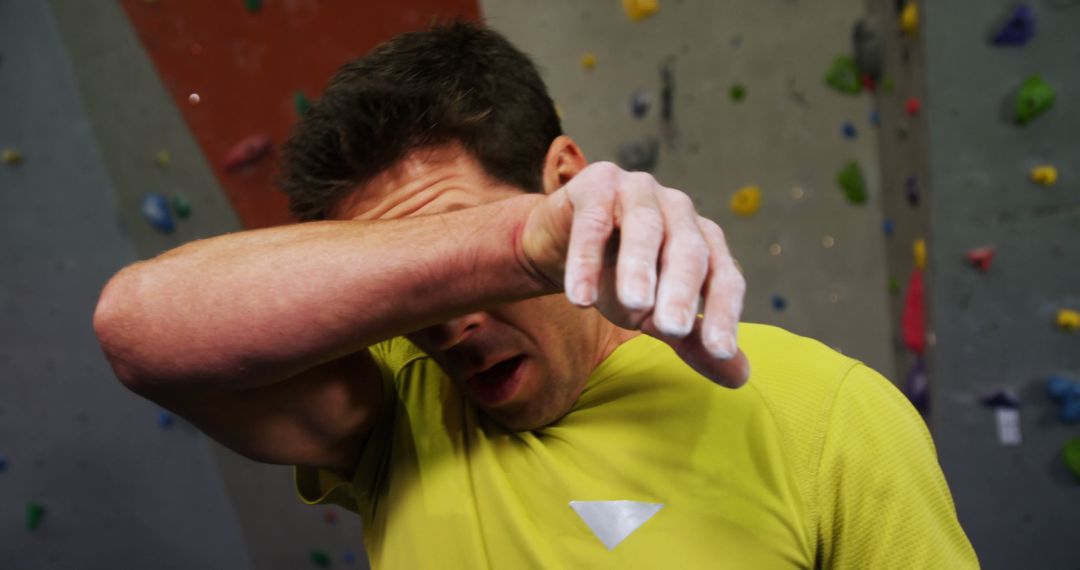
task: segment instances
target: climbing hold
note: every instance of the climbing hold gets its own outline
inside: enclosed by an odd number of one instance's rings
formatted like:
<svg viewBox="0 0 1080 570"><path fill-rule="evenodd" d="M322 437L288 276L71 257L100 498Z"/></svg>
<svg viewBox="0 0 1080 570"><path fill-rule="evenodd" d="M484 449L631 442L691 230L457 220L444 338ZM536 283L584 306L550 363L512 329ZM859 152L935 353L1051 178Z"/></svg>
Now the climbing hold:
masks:
<svg viewBox="0 0 1080 570"><path fill-rule="evenodd" d="M921 414L925 416L929 410L929 381L928 376L923 358L919 357L913 366L909 371L906 377L903 391L916 409Z"/></svg>
<svg viewBox="0 0 1080 570"><path fill-rule="evenodd" d="M889 277L889 290L890 294L895 295L900 294L901 288L900 281L895 277Z"/></svg>
<svg viewBox="0 0 1080 570"><path fill-rule="evenodd" d="M747 94L746 87L740 84L736 84L730 87L729 96L732 101L737 103L743 101Z"/></svg>
<svg viewBox="0 0 1080 570"><path fill-rule="evenodd" d="M913 244L912 253L913 251L913 261L916 268L925 270L927 257L927 246L924 239L917 239Z"/></svg>
<svg viewBox="0 0 1080 570"><path fill-rule="evenodd" d="M253 14L260 11L262 7L262 0L244 0L245 6L248 12Z"/></svg>
<svg viewBox="0 0 1080 570"><path fill-rule="evenodd" d="M1075 331L1080 329L1080 313L1079 311L1063 308L1057 312L1055 321L1058 327L1059 328L1066 331Z"/></svg>
<svg viewBox="0 0 1080 570"><path fill-rule="evenodd" d="M645 20L654 14L659 10L658 0L623 0L622 3L624 10L629 18L633 21L638 22Z"/></svg>
<svg viewBox="0 0 1080 570"><path fill-rule="evenodd" d="M759 210L761 201L761 191L759 187L751 185L742 188L735 192L730 201L730 209L735 214L744 217L751 217Z"/></svg>
<svg viewBox="0 0 1080 570"><path fill-rule="evenodd" d="M188 101L190 105L194 106L198 105L201 101L201 96L197 93L191 93L188 97Z"/></svg>
<svg viewBox="0 0 1080 570"><path fill-rule="evenodd" d="M310 557L313 564L321 568L329 568L331 565L331 558L324 552L313 548L310 553Z"/></svg>
<svg viewBox="0 0 1080 570"><path fill-rule="evenodd" d="M171 153L167 150L163 149L159 150L155 156L155 161L159 167L168 167L171 163Z"/></svg>
<svg viewBox="0 0 1080 570"><path fill-rule="evenodd" d="M1058 171L1054 166L1048 165L1034 167L1031 173L1031 177L1032 181L1043 186L1052 186L1056 183L1058 176Z"/></svg>
<svg viewBox="0 0 1080 570"><path fill-rule="evenodd" d="M917 178L913 175L906 177L905 184L905 195L907 201L911 207L918 207L920 200L920 193Z"/></svg>
<svg viewBox="0 0 1080 570"><path fill-rule="evenodd" d="M621 144L618 150L618 162L625 170L648 172L655 168L659 153L659 141L652 136Z"/></svg>
<svg viewBox="0 0 1080 570"><path fill-rule="evenodd" d="M895 80L891 77L885 77L882 82L882 88L885 93L892 93L895 89Z"/></svg>
<svg viewBox="0 0 1080 570"><path fill-rule="evenodd" d="M989 270L995 251L993 247L981 247L972 250L967 253L967 259L975 268L984 273L985 273Z"/></svg>
<svg viewBox="0 0 1080 570"><path fill-rule="evenodd" d="M874 109L869 112L869 121L872 125L876 126L880 126L881 120L879 111L876 109Z"/></svg>
<svg viewBox="0 0 1080 570"><path fill-rule="evenodd" d="M338 520L338 515L334 510L328 509L323 511L323 518L324 522L330 525L336 524Z"/></svg>
<svg viewBox="0 0 1080 570"><path fill-rule="evenodd" d="M850 161L844 168L839 171L836 178L838 183L849 203L856 204L865 204L867 201L867 193L865 181L861 168L856 161Z"/></svg>
<svg viewBox="0 0 1080 570"><path fill-rule="evenodd" d="M253 135L242 140L231 148L225 158L224 166L226 170L231 171L237 170L255 163L268 154L272 146L272 142L270 138L264 135Z"/></svg>
<svg viewBox="0 0 1080 570"><path fill-rule="evenodd" d="M177 194L173 196L171 203L174 210L178 218L185 219L189 217L191 212L191 203L185 195L181 194Z"/></svg>
<svg viewBox="0 0 1080 570"><path fill-rule="evenodd" d="M1053 88L1038 75L1031 75L1021 86L1016 100L1015 111L1018 124L1025 125L1046 112L1053 106L1056 96Z"/></svg>
<svg viewBox="0 0 1080 570"><path fill-rule="evenodd" d="M1068 441L1063 448L1063 458L1067 467L1076 478L1080 481L1080 437L1075 437Z"/></svg>
<svg viewBox="0 0 1080 570"><path fill-rule="evenodd" d="M835 237L826 235L822 239L822 246L825 248L832 248L835 244Z"/></svg>
<svg viewBox="0 0 1080 570"><path fill-rule="evenodd" d="M596 56L592 53L586 53L582 55L582 56L580 61L582 68L588 71L593 69L596 66L597 60Z"/></svg>
<svg viewBox="0 0 1080 570"><path fill-rule="evenodd" d="M152 192L148 192L144 198L141 207L141 211L144 217L151 226L163 233L170 233L174 231L175 227L174 222L169 207L168 200L160 194Z"/></svg>
<svg viewBox="0 0 1080 570"><path fill-rule="evenodd" d="M0 153L0 161L10 166L21 164L23 160L23 154L19 150L11 148L4 148Z"/></svg>
<svg viewBox="0 0 1080 570"><path fill-rule="evenodd" d="M911 97L906 101L905 106L905 112L910 116L915 116L919 114L921 109L921 101L915 97Z"/></svg>
<svg viewBox="0 0 1080 570"><path fill-rule="evenodd" d="M787 307L787 302L785 298L779 295L773 295L771 302L773 309L777 311L782 311Z"/></svg>
<svg viewBox="0 0 1080 570"><path fill-rule="evenodd" d="M917 265L909 280L907 293L901 319L901 328L904 345L911 351L919 355L924 353L926 344L925 325L925 309L924 288L921 267Z"/></svg>
<svg viewBox="0 0 1080 570"><path fill-rule="evenodd" d="M629 108L632 116L636 118L642 118L647 115L648 112L651 107L651 98L645 90L636 90L631 95L629 99Z"/></svg>
<svg viewBox="0 0 1080 570"><path fill-rule="evenodd" d="M872 91L874 85L880 77L883 65L883 57L884 49L881 34L869 21L860 19L855 25L852 33L854 60L864 86L868 90Z"/></svg>
<svg viewBox="0 0 1080 570"><path fill-rule="evenodd" d="M1022 4L1014 7L1009 15L992 36L991 41L994 45L1008 45L1021 46L1026 44L1034 37L1036 29L1036 19L1034 11L1030 5Z"/></svg>
<svg viewBox="0 0 1080 570"><path fill-rule="evenodd" d="M6 470L7 466L8 463L6 458L4 455L0 454L0 473L4 472Z"/></svg>
<svg viewBox="0 0 1080 570"><path fill-rule="evenodd" d="M848 94L857 94L861 92L862 86L857 68L854 59L849 56L839 56L834 61L827 73L825 80L826 84L838 91Z"/></svg>
<svg viewBox="0 0 1080 570"><path fill-rule="evenodd" d="M46 512L46 508L41 504L34 502L28 502L26 509L26 518L25 520L26 528L31 531L35 531L41 524Z"/></svg>
<svg viewBox="0 0 1080 570"><path fill-rule="evenodd" d="M674 91L674 79L672 66L668 64L663 64L660 69L661 83L661 108L660 112L662 122L669 123L673 117Z"/></svg>
<svg viewBox="0 0 1080 570"><path fill-rule="evenodd" d="M894 223L891 219L885 219L883 223L883 231L886 237L891 237L894 233L895 230Z"/></svg>
<svg viewBox="0 0 1080 570"><path fill-rule="evenodd" d="M0 153L0 161L7 165L12 166L20 164L23 160L23 155L19 150L12 148L4 148Z"/></svg>
<svg viewBox="0 0 1080 570"><path fill-rule="evenodd" d="M303 91L298 90L294 94L294 106L298 116L302 116L310 109L312 104Z"/></svg>
<svg viewBox="0 0 1080 570"><path fill-rule="evenodd" d="M1047 392L1051 398L1060 404L1059 413L1059 419L1065 423L1074 423L1080 420L1080 382L1071 380L1064 377L1054 375L1047 380Z"/></svg>
<svg viewBox="0 0 1080 570"><path fill-rule="evenodd" d="M912 1L908 1L901 11L900 16L900 28L901 32L908 36L912 36L917 33L919 26L919 12L917 4Z"/></svg>
<svg viewBox="0 0 1080 570"><path fill-rule="evenodd" d="M982 402L984 406L995 408L1017 408L1021 405L1018 397L1009 390L1005 389L994 392L988 396L983 398Z"/></svg>
<svg viewBox="0 0 1080 570"><path fill-rule="evenodd" d="M159 411L157 422L159 427L163 429L167 429L171 428L174 422L174 415L167 411Z"/></svg>
<svg viewBox="0 0 1080 570"><path fill-rule="evenodd" d="M346 551L343 555L343 561L347 564L353 564L356 560L356 555L350 551Z"/></svg>
<svg viewBox="0 0 1080 570"><path fill-rule="evenodd" d="M849 121L845 121L841 126L841 131L844 137L850 140L857 138L857 130L855 126Z"/></svg>

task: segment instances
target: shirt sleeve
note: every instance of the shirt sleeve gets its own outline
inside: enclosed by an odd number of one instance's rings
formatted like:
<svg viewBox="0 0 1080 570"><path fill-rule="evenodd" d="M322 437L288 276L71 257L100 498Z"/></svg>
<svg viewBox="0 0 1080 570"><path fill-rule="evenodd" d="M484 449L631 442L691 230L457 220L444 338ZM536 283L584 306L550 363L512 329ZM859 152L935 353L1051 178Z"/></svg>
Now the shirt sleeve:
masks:
<svg viewBox="0 0 1080 570"><path fill-rule="evenodd" d="M848 372L839 389L828 421L817 479L817 497L819 521L819 554L823 568L889 568L952 569L979 568L977 557L957 518L954 503L937 459L936 450L926 425L907 399L884 377L862 364L857 364Z"/></svg>

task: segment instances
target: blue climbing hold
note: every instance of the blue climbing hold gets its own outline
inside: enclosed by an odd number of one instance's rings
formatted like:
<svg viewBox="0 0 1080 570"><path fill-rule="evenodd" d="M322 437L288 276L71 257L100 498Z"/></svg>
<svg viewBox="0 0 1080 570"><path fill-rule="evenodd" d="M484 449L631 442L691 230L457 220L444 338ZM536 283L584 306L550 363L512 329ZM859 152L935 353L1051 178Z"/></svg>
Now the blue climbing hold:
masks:
<svg viewBox="0 0 1080 570"><path fill-rule="evenodd" d="M348 551L343 554L343 559L346 564L353 564L356 560L356 556L352 551Z"/></svg>
<svg viewBox="0 0 1080 570"><path fill-rule="evenodd" d="M787 305L786 299L779 295L773 295L771 303L773 308L778 311L781 311L785 309Z"/></svg>
<svg viewBox="0 0 1080 570"><path fill-rule="evenodd" d="M632 116L639 119L645 117L648 113L651 107L651 98L647 92L643 90L637 90L631 94L629 101L629 108Z"/></svg>
<svg viewBox="0 0 1080 570"><path fill-rule="evenodd" d="M4 472L6 470L8 462L7 461L6 457L2 455L0 455L0 472Z"/></svg>
<svg viewBox="0 0 1080 570"><path fill-rule="evenodd" d="M841 131L844 137L850 140L857 138L857 129L852 123L848 121L843 123L841 127Z"/></svg>
<svg viewBox="0 0 1080 570"><path fill-rule="evenodd" d="M996 45L1024 46L1034 37L1036 30L1036 18L1033 8L1027 4L1021 4L1014 8L1008 17L994 33L991 42Z"/></svg>
<svg viewBox="0 0 1080 570"><path fill-rule="evenodd" d="M141 212L151 226L163 233L171 233L175 230L175 226L171 212L168 199L163 195L149 191L144 198L141 207Z"/></svg>
<svg viewBox="0 0 1080 570"><path fill-rule="evenodd" d="M880 126L881 122L880 113L877 109L874 109L869 112L869 122L874 126Z"/></svg>
<svg viewBox="0 0 1080 570"><path fill-rule="evenodd" d="M174 415L166 411L160 411L158 415L158 426L163 429L167 429L171 427L174 422Z"/></svg>
<svg viewBox="0 0 1080 570"><path fill-rule="evenodd" d="M1054 400L1060 403L1059 416L1060 420L1066 423L1074 423L1080 420L1080 382L1056 375L1049 378L1046 385L1049 396Z"/></svg>
<svg viewBox="0 0 1080 570"><path fill-rule="evenodd" d="M894 223L891 219L885 219L883 223L883 231L885 236L890 237L893 235L895 230Z"/></svg>

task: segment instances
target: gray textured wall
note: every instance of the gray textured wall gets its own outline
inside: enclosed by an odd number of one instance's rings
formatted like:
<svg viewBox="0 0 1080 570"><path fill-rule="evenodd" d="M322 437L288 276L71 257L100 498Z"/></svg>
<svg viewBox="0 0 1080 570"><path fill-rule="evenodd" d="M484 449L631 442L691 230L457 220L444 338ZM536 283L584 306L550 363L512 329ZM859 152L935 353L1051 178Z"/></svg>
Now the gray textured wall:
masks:
<svg viewBox="0 0 1080 570"><path fill-rule="evenodd" d="M117 219L113 186L94 141L92 125L79 99L61 40L45 3L28 0L4 0L0 7L0 147L20 147L26 158L20 166L0 166L0 323L0 451L8 460L7 470L0 472L0 566L7 568L247 568L250 564L233 511L202 436L184 424L159 430L155 407L128 393L116 382L102 357L91 327L91 312L102 284L119 267L135 259L129 236ZM40 502L48 511L36 533L24 528L24 511L29 501Z"/></svg>
<svg viewBox="0 0 1080 570"><path fill-rule="evenodd" d="M1027 47L992 47L986 40L991 28L1014 3L1006 0L962 1L927 2L924 12L928 72L927 117L930 140L931 207L930 278L937 344L934 356L935 407L932 418L943 466L952 485L960 516L987 568L1079 568L1080 554L1075 540L1080 534L1080 485L1066 472L1059 455L1066 439L1080 435L1080 428L1061 425L1042 385L1049 373L1080 373L1080 335L1056 331L1052 321L1059 306L1080 309L1080 72L1080 3L1055 0L1031 1L1039 16L1038 35ZM1003 109L1021 81L1037 72L1057 89L1057 106L1034 123L1022 128L1003 118ZM978 404L978 398L1006 386L1022 397L1023 446L1003 447L997 441L992 412ZM985 245L998 247L993 268L984 276L963 263L966 250ZM1042 162L1056 165L1061 174L1056 188L1041 188L1028 180L1031 167Z"/></svg>

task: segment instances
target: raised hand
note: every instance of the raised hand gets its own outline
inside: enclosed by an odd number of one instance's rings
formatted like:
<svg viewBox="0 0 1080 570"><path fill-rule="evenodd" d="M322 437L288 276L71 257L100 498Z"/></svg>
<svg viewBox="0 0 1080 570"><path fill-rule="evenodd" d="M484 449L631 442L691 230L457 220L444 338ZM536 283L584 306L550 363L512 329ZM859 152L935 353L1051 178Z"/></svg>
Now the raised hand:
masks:
<svg viewBox="0 0 1080 570"><path fill-rule="evenodd" d="M736 335L745 292L745 282L728 250L722 229L714 222L698 215L688 195L661 185L649 174L625 171L613 164L600 162L588 166L564 186L532 207L519 240L526 260L547 279L562 284L570 301L579 306L596 306L608 320L623 328L637 329L669 343L688 364L713 381L729 387L740 387L749 376L749 364L737 345Z"/></svg>

